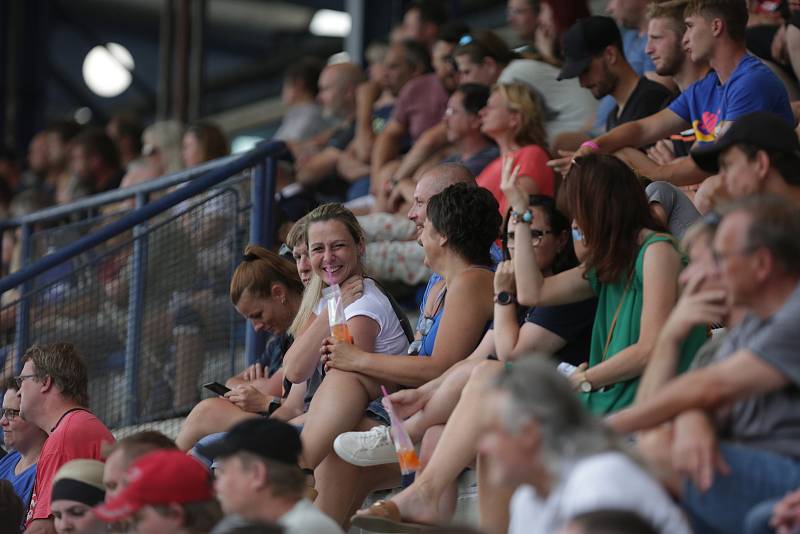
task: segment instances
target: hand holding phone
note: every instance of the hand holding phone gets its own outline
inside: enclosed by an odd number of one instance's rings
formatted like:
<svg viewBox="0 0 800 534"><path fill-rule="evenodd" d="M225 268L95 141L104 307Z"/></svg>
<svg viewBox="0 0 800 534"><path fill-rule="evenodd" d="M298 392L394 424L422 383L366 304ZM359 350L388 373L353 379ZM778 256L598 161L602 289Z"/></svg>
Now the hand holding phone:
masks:
<svg viewBox="0 0 800 534"><path fill-rule="evenodd" d="M224 385L217 382L210 382L202 385L207 389L220 396L223 396L231 390Z"/></svg>

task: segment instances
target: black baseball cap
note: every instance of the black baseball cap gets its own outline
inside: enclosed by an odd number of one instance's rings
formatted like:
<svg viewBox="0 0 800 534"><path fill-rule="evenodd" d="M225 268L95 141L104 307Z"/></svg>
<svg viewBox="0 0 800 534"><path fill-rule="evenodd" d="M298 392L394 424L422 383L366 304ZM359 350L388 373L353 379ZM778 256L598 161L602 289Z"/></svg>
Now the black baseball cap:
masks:
<svg viewBox="0 0 800 534"><path fill-rule="evenodd" d="M739 143L746 143L767 151L783 153L792 156L800 162L800 143L792 125L779 115L764 110L739 117L715 143L697 147L691 151L691 156L699 168L714 175L719 172L719 157L722 152Z"/></svg>
<svg viewBox="0 0 800 534"><path fill-rule="evenodd" d="M299 432L291 425L279 420L263 418L253 418L241 422L230 429L224 438L204 446L198 446L198 453L209 458L221 458L228 457L240 452L248 452L270 460L297 466L302 447Z"/></svg>
<svg viewBox="0 0 800 534"><path fill-rule="evenodd" d="M592 59L601 53L608 46L616 43L621 47L621 35L618 27L612 18L604 16L592 16L579 19L573 24L565 34L563 41L564 64L557 78L558 80L576 78L587 69Z"/></svg>

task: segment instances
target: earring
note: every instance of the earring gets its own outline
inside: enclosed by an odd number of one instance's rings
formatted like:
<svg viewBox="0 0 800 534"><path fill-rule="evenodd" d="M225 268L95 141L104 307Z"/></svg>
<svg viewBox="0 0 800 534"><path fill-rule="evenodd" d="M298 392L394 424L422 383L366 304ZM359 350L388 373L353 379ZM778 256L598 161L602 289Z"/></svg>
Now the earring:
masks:
<svg viewBox="0 0 800 534"><path fill-rule="evenodd" d="M287 300L286 297L283 297L281 301L281 304L285 306L287 304Z"/></svg>

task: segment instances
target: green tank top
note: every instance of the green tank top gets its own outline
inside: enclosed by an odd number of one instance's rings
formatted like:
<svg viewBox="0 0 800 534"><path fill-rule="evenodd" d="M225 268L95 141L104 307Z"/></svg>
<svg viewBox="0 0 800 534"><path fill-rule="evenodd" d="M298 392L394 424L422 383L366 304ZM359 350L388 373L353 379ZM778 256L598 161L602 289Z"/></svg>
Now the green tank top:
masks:
<svg viewBox="0 0 800 534"><path fill-rule="evenodd" d="M645 251L651 244L663 241L669 242L680 252L673 236L661 233L652 233L646 238L637 255L633 277L627 290L629 275L614 283L600 283L594 270L588 270L587 278L598 299L597 310L593 326L590 350L589 368L603 362L603 355L614 315L620 307L605 359L610 358L639 340L643 300L643 268ZM585 407L593 414L603 416L620 410L630 405L634 400L639 381L639 377L607 386L600 390L581 394L581 399ZM682 345L678 369L679 374L684 372L690 365L698 349L707 339L707 328L700 326L694 329ZM688 262L687 258L682 255L684 267Z"/></svg>

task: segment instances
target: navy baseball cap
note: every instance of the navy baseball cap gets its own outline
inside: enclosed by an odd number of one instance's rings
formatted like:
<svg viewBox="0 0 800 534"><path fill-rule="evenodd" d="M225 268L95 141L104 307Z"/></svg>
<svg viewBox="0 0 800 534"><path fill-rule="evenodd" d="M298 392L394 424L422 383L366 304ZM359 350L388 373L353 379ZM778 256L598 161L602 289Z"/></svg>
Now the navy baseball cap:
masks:
<svg viewBox="0 0 800 534"><path fill-rule="evenodd" d="M233 426L222 439L197 448L199 454L209 458L225 458L241 452L246 452L260 456L267 459L296 466L302 449L299 433L296 428L289 424L279 420L260 417L245 420Z"/></svg>

